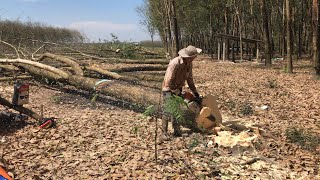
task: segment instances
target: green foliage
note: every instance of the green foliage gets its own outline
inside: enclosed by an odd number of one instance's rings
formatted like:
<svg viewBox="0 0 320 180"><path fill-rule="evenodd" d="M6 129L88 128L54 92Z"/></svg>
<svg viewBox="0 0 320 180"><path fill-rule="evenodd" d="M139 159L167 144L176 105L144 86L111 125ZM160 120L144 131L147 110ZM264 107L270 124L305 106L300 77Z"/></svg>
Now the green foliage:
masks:
<svg viewBox="0 0 320 180"><path fill-rule="evenodd" d="M164 112L169 114L171 115L180 122L187 122L185 118L184 117L184 113L183 108L185 108L187 107L187 103L182 99L184 98L174 95L171 96L165 100L164 107Z"/></svg>
<svg viewBox="0 0 320 180"><path fill-rule="evenodd" d="M96 105L96 101L99 95L98 93L94 93L91 99L91 104L95 106Z"/></svg>
<svg viewBox="0 0 320 180"><path fill-rule="evenodd" d="M294 143L298 145L303 149L308 150L315 150L319 145L320 141L320 137L315 135L314 135L306 130L295 128L297 127L291 127L286 130L286 136L289 142Z"/></svg>
<svg viewBox="0 0 320 180"><path fill-rule="evenodd" d="M51 96L51 98L50 98L52 102L57 104L61 101L61 97L57 95L53 95L55 96Z"/></svg>
<svg viewBox="0 0 320 180"><path fill-rule="evenodd" d="M8 42L13 45L21 47L27 47L37 45L37 43L30 41L33 40L44 41L48 42L65 43L80 43L84 41L85 37L78 31L65 28L61 28L55 27L50 26L35 22L22 22L18 20L14 21L7 20L3 21L0 20L1 40Z"/></svg>
<svg viewBox="0 0 320 180"><path fill-rule="evenodd" d="M284 73L288 73L288 69L286 65L284 68L283 66L282 72Z"/></svg>
<svg viewBox="0 0 320 180"><path fill-rule="evenodd" d="M150 105L152 106L148 106L143 113L144 116L153 116L156 111L156 109L154 105Z"/></svg>
<svg viewBox="0 0 320 180"><path fill-rule="evenodd" d="M277 83L276 80L270 79L268 79L268 83L267 84L268 88L276 88L277 87Z"/></svg>
<svg viewBox="0 0 320 180"><path fill-rule="evenodd" d="M226 107L230 110L234 110L236 108L236 104L233 100L229 100L224 103Z"/></svg>

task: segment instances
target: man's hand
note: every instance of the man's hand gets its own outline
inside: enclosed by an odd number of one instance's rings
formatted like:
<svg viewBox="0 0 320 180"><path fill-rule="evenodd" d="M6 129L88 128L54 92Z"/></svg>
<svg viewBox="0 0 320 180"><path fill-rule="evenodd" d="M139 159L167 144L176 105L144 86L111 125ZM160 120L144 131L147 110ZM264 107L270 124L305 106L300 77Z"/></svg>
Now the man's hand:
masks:
<svg viewBox="0 0 320 180"><path fill-rule="evenodd" d="M174 90L172 90L173 93L178 96L179 95L181 94L181 91L178 89Z"/></svg>
<svg viewBox="0 0 320 180"><path fill-rule="evenodd" d="M201 98L198 92L196 92L194 93L195 99L194 101L201 105L202 100L202 96Z"/></svg>

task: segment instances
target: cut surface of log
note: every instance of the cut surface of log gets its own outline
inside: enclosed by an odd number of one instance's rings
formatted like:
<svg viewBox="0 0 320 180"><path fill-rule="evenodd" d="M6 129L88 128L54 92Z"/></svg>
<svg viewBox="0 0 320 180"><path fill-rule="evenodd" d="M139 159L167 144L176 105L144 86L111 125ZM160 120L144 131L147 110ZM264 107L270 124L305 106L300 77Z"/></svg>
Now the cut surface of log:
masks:
<svg viewBox="0 0 320 180"><path fill-rule="evenodd" d="M218 107L218 104L216 100L215 96L211 95L206 95L202 100L201 106L203 107L200 112L196 120L198 127L201 128L209 129L213 127L218 127L222 122L222 117Z"/></svg>

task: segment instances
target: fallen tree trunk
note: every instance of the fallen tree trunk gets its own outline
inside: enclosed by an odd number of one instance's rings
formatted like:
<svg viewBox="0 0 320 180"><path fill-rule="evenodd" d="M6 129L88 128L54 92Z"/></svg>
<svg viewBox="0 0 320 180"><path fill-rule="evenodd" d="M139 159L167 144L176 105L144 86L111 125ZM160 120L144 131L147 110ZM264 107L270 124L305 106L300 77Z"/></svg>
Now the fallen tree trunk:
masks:
<svg viewBox="0 0 320 180"><path fill-rule="evenodd" d="M65 78L61 77L61 76L46 70L38 68L37 67L24 64L17 64L23 68L31 74L42 78L46 78L52 81L66 82Z"/></svg>
<svg viewBox="0 0 320 180"><path fill-rule="evenodd" d="M153 105L157 105L159 100L159 95L160 91L152 88L143 87L139 86L132 85L122 81L107 80L107 81L100 83L101 79L89 78L80 76L76 76L74 75L69 77L69 83L79 88L86 89L84 90L94 91L95 89L99 92L112 96L117 98L135 103L144 106Z"/></svg>
<svg viewBox="0 0 320 180"><path fill-rule="evenodd" d="M156 59L152 60L137 60L121 59L107 59L109 60L104 62L118 63L133 64L157 64L168 65L169 63L169 61L167 60L160 60Z"/></svg>
<svg viewBox="0 0 320 180"><path fill-rule="evenodd" d="M56 68L41 63L35 62L29 60L21 59L0 59L0 63L19 63L35 66L37 67L45 70L56 74L62 77L63 78L67 79L69 75L65 72Z"/></svg>
<svg viewBox="0 0 320 180"><path fill-rule="evenodd" d="M105 76L112 78L112 79L121 80L132 82L135 82L139 80L137 79L132 77L124 76L121 75L117 73L108 71L95 66L86 66L85 69L92 71L97 72Z"/></svg>
<svg viewBox="0 0 320 180"><path fill-rule="evenodd" d="M12 65L0 65L0 69L5 69L7 71L19 71L20 69Z"/></svg>
<svg viewBox="0 0 320 180"><path fill-rule="evenodd" d="M33 118L33 119L40 120L41 120L41 116L31 110L28 109L20 106L15 106L5 99L1 97L0 98L0 104L12 109L13 109L19 112L27 115Z"/></svg>
<svg viewBox="0 0 320 180"><path fill-rule="evenodd" d="M110 71L119 73L124 72L142 71L153 71L166 70L167 68L167 66L159 65L157 66L142 66L132 67L128 67L113 69L107 69Z"/></svg>
<svg viewBox="0 0 320 180"><path fill-rule="evenodd" d="M126 72L122 73L122 74L129 77L134 77L140 80L151 81L153 81L162 82L164 78L163 76L152 75L148 74L144 74L137 72Z"/></svg>
<svg viewBox="0 0 320 180"><path fill-rule="evenodd" d="M32 79L32 76L18 76L14 77L4 77L0 78L0 82L6 81L10 81L18 79L25 79L23 80L28 79Z"/></svg>

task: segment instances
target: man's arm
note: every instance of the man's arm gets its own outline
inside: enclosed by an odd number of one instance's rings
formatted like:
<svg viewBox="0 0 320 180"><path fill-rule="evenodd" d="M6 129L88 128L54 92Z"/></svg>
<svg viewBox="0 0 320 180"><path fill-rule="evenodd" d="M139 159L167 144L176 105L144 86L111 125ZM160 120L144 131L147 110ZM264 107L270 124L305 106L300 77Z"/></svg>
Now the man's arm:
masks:
<svg viewBox="0 0 320 180"><path fill-rule="evenodd" d="M174 77L175 79L175 74L177 69L177 65L172 63L173 64L169 64L168 68L167 68L164 80L163 88L162 91L172 91L172 93L175 89L176 88L174 83L173 82Z"/></svg>
<svg viewBox="0 0 320 180"><path fill-rule="evenodd" d="M191 63L191 67L190 71L191 71L187 79L187 82L189 87L195 96L199 96L199 95L196 88L194 84L193 75L192 69L192 65Z"/></svg>

